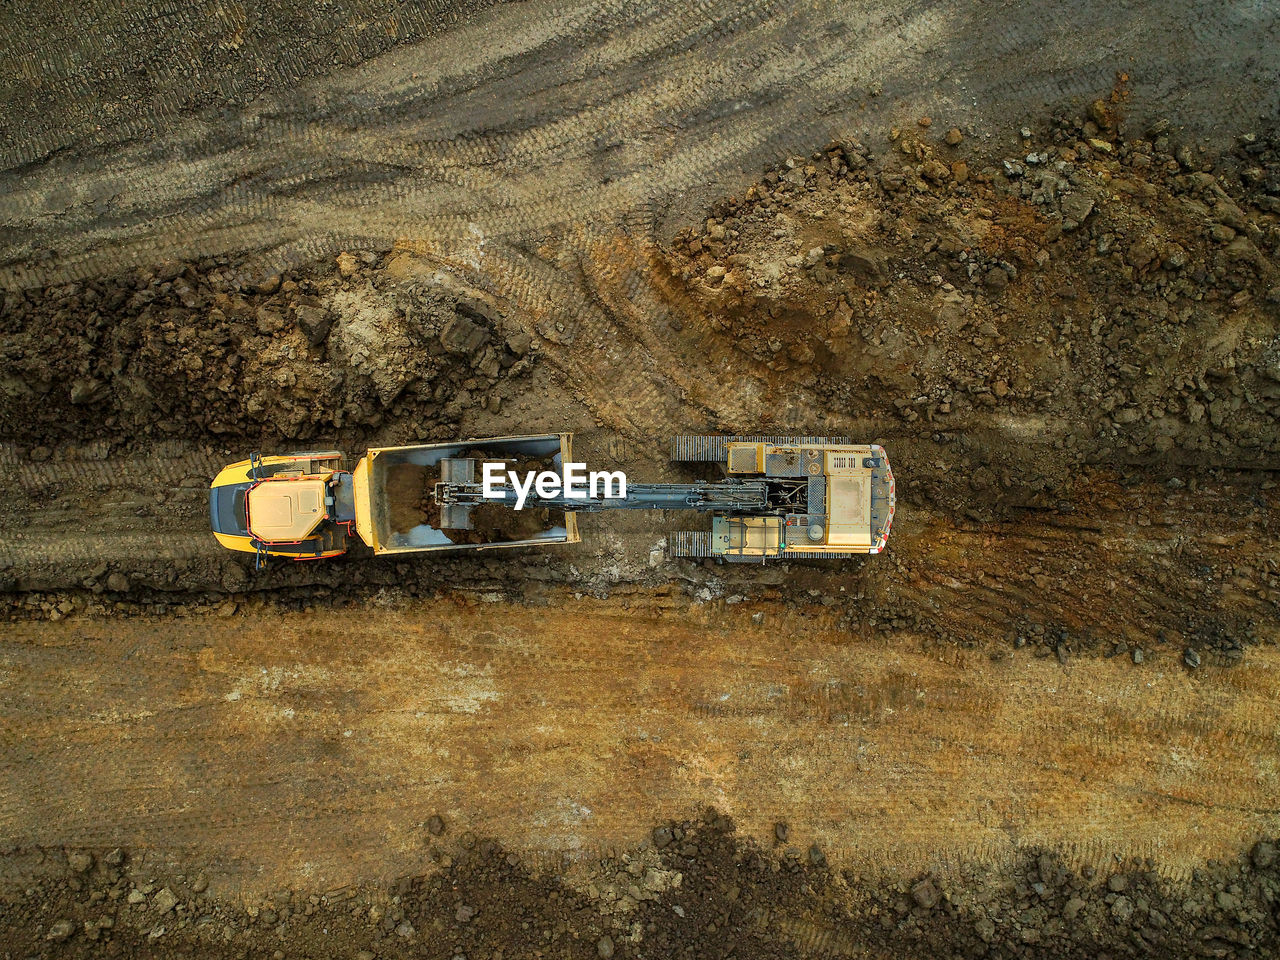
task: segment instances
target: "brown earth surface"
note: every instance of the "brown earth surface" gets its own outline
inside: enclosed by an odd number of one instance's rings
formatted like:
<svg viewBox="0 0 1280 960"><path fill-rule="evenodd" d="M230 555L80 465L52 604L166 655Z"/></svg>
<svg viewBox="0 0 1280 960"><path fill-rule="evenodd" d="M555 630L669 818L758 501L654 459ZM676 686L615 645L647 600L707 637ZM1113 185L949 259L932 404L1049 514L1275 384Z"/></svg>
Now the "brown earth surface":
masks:
<svg viewBox="0 0 1280 960"><path fill-rule="evenodd" d="M943 4L382 4L346 0L325 7L190 5L163 14L129 3L3 15L0 27L0 659L0 956L296 957L979 957L1265 956L1280 953L1276 708L1280 613L1276 473L1280 466L1280 19L1265 8L1194 3ZM899 483L890 549L865 561L746 567L666 559L665 534L706 518L656 514L581 515L582 544L533 551L276 565L261 574L208 536L207 483L220 467L255 450L340 449L569 430L577 459L645 481L704 476L663 456L673 433L799 433L885 444Z"/></svg>
<svg viewBox="0 0 1280 960"><path fill-rule="evenodd" d="M101 859L116 846L129 852L121 880L145 891L115 917L120 935L191 947L236 948L269 931L205 917L215 904L267 905L294 889L343 904L354 889L389 890L400 877L437 877L479 841L574 898L590 932L608 933L644 954L651 939L628 932L640 908L665 902L664 934L692 933L693 922L670 909L692 895L703 846L687 852L653 821L695 822L708 801L737 825L738 841L770 859L798 856L823 892L770 904L771 918L737 917L742 933L860 954L874 943L913 955L936 943L937 911L951 914L958 947L984 916L999 923L997 942L1022 936L1015 894L970 887L973 869L1010 869L1031 859L1055 893L1032 895L1043 906L1079 893L1078 924L1050 915L1034 928L1045 943L1077 948L1118 934L1102 877L1135 872L1175 905L1147 892L1144 909L1169 912L1166 929L1143 917L1153 947L1178 944L1207 861L1228 861L1276 826L1274 744L1279 659L1273 646L1251 652L1247 667L1190 674L1176 653L1157 653L1139 669L1123 658L1059 661L989 645L973 650L929 647L917 635L844 625L837 613L787 612L770 603L702 604L660 590L604 601L556 598L545 606L497 609L492 603L447 601L300 614L253 612L231 619L199 615L176 637L163 619L14 626L0 648L6 668L0 714L9 742L0 801L0 829L14 847L3 880L21 886L25 868L53 882L69 869L63 848ZM430 913L409 915L417 932L389 937L368 912L351 924L351 943L396 956L431 948ZM924 878L937 889L880 930L866 896L916 886ZM93 924L103 912L85 885L57 917ZM201 877L201 896L176 907L156 891L187 887ZM1255 890L1238 907L1248 915L1266 898Z"/></svg>

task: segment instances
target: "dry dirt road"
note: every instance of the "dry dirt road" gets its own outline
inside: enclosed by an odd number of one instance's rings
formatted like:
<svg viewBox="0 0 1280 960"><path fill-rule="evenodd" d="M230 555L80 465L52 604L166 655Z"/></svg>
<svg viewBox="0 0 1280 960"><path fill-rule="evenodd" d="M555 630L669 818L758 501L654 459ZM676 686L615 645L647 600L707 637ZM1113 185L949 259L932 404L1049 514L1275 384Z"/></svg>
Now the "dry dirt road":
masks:
<svg viewBox="0 0 1280 960"><path fill-rule="evenodd" d="M5 730L0 833L24 847L129 848L150 867L207 873L219 894L235 897L303 884L322 890L406 875L421 867L429 817L493 838L531 863L596 862L642 845L654 821L688 819L711 803L766 846L778 820L792 824L791 844L817 844L836 867L894 879L1013 862L1024 850L1059 849L1073 869L1153 858L1166 878L1187 879L1192 869L1280 826L1274 749L1280 657L1272 646L1251 652L1246 668L1190 674L1173 655L1135 669L1127 658L1059 661L1021 653L992 659L987 649L921 648L920 637L841 625L834 615L748 603L692 605L682 598L637 594L623 601L558 600L540 608L445 602L288 615L198 616L184 622L132 620L13 626L1 646L0 726Z"/></svg>

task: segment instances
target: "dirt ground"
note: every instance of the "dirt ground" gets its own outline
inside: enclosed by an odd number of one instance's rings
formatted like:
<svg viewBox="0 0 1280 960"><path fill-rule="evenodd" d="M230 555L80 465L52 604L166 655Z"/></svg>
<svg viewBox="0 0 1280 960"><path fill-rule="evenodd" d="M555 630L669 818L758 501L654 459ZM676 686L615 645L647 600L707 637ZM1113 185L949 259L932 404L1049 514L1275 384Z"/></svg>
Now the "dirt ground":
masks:
<svg viewBox="0 0 1280 960"><path fill-rule="evenodd" d="M1280 952L1277 778L1280 400L1280 19L1263 7L1192 4L552 4L185 5L91 4L75 14L0 13L0 614L0 955L6 957L980 957L1265 956ZM470 556L275 565L261 574L208 536L208 479L252 450L339 449L572 430L576 459L644 481L699 477L664 458L673 433L799 433L885 444L900 503L888 551L875 559L744 568L665 558L666 534L706 520L674 514L580 515L581 544Z"/></svg>

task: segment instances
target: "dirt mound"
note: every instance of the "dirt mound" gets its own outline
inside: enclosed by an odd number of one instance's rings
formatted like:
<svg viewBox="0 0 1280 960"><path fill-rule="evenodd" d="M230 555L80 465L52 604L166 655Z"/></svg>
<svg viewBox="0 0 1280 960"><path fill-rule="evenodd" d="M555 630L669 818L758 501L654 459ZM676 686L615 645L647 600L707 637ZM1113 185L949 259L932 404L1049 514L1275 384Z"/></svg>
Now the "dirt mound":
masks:
<svg viewBox="0 0 1280 960"><path fill-rule="evenodd" d="M472 530L444 530L445 534L455 543L479 544L528 539L554 525L563 525L564 511L545 508L529 507L519 510L496 503L484 503L472 508L470 515Z"/></svg>
<svg viewBox="0 0 1280 960"><path fill-rule="evenodd" d="M397 464L388 471L386 489L391 529L398 533L406 533L423 523L440 530L455 544L481 544L528 539L552 526L564 524L564 510L529 506L521 510L495 503L486 503L473 507L470 513L471 529L441 528L441 509L435 499L434 490L439 478L439 470L410 464ZM546 469L545 461L531 457L503 463L508 468L521 473ZM482 451L469 451L459 456L483 460L486 456Z"/></svg>
<svg viewBox="0 0 1280 960"><path fill-rule="evenodd" d="M0 383L0 439L40 445L76 437L79 423L91 417L101 438L117 442L199 436L297 441L341 432L362 436L390 422L413 438L455 438L459 420L501 383L522 377L530 368L528 337L507 334L502 317L426 280L391 275L382 256L367 254L343 264L317 263L288 276L257 283L227 258L172 264L121 276L5 295L0 320L0 353L7 365Z"/></svg>
<svg viewBox="0 0 1280 960"><path fill-rule="evenodd" d="M810 392L831 410L850 411L909 458L904 493L979 518L1008 517L1010 509L1056 507L1084 465L1131 465L1176 476L1188 468L1270 468L1280 450L1280 139L1249 135L1228 155L1213 160L1177 143L1163 124L1135 134L1116 119L1121 102L1100 101L1083 116L1064 115L1026 137L1018 153L990 158L970 150L965 136L922 126L891 130L879 149L851 139L789 162L715 210L703 228L682 235L668 265L707 319L687 318L685 334L702 349L731 358L731 372L763 371L768 380Z"/></svg>
<svg viewBox="0 0 1280 960"><path fill-rule="evenodd" d="M397 533L407 533L416 527L425 524L439 529L440 510L434 496L434 487L440 478L438 469L419 466L411 463L401 463L388 469L385 489L390 529Z"/></svg>
<svg viewBox="0 0 1280 960"><path fill-rule="evenodd" d="M786 843L790 825L779 822L772 849L736 835L732 821L710 809L700 819L660 823L640 848L557 872L539 869L489 839L444 830L427 845L423 873L374 887L311 892L284 890L243 903L217 897L204 878L140 869L126 850L10 850L0 862L0 872L11 876L35 859L46 860L46 878L6 897L0 916L0 934L7 945L33 957L126 956L144 958L267 956L282 943L307 955L406 958L424 955L486 957L554 955L581 958L745 955L762 958L865 955L923 958L951 955L1052 958L1153 954L1171 958L1263 956L1280 949L1280 932L1271 908L1279 883L1274 839L1261 840L1231 862L1206 864L1189 882L1170 883L1141 862L1125 863L1106 876L1072 871L1053 850L1029 851L1006 869L973 871L962 880L937 873L891 884L832 869L817 844L803 851Z"/></svg>

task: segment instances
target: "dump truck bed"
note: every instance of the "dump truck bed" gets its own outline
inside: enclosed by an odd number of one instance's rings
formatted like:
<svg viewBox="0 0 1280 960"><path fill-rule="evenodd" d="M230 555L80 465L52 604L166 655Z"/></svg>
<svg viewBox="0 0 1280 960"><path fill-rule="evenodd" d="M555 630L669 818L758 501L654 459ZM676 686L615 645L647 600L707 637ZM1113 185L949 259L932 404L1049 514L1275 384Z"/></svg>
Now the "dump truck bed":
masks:
<svg viewBox="0 0 1280 960"><path fill-rule="evenodd" d="M378 555L450 550L477 550L558 543L579 542L576 517L571 511L539 509L514 510L500 505L477 507L469 529L451 529L434 498L434 484L440 480L441 460L464 457L514 461L516 470L534 465L563 474L565 463L572 461L570 433L519 437L506 437L370 449L353 472L357 533Z"/></svg>

